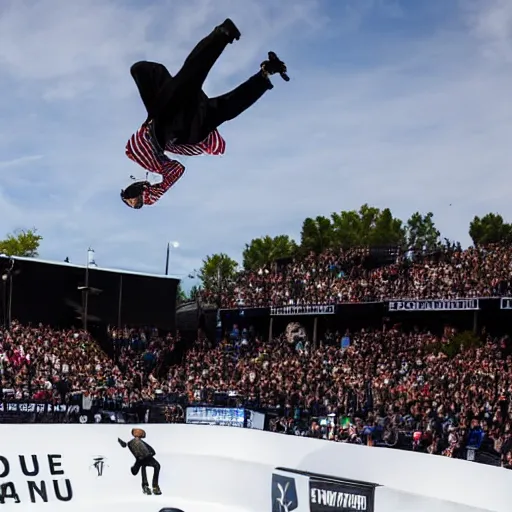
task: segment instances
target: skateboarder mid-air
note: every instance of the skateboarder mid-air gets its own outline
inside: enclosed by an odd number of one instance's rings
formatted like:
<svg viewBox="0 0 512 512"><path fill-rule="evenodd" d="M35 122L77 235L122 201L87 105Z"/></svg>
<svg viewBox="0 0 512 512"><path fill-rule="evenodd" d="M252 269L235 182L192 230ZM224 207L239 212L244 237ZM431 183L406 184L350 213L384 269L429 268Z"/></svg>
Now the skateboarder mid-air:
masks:
<svg viewBox="0 0 512 512"><path fill-rule="evenodd" d="M185 169L181 163L166 156L165 151L179 155L192 156L203 154L220 155L225 152L225 142L217 130L220 125L235 118L250 107L269 90L274 88L268 76L279 74L288 82L286 66L273 52L269 52L268 59L261 64L258 72L233 90L220 96L209 98L202 90L203 84L209 72L227 45L239 39L241 34L231 19L227 19L196 45L177 74L173 78L163 64L144 61L135 63L130 69L147 112L147 118L141 127L129 140L126 147L126 155L149 172L161 174L163 179L160 183L152 185L146 180L133 183L121 192L121 198L128 206L138 209L145 205L152 205L171 187L179 180Z"/></svg>

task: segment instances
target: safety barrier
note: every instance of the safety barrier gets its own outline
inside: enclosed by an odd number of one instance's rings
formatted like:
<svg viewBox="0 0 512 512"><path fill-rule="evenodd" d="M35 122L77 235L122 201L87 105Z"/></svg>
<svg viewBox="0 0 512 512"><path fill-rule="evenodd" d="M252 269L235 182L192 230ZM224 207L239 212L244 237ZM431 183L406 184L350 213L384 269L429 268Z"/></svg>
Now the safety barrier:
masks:
<svg viewBox="0 0 512 512"><path fill-rule="evenodd" d="M131 443L131 425L0 425L0 510L29 510L43 507L47 510L92 511L158 512L167 507L175 507L188 512L228 511L287 512L316 512L360 510L371 512L457 512L482 510L500 512L509 511L512 500L511 472L504 469L430 455L344 444L237 428L188 425L148 425L139 426L145 430L148 447L139 442ZM141 486L143 472L147 471L150 488L154 468L159 465L161 495L144 495ZM145 459L149 467L134 466L136 455L151 455L151 446L156 453L153 458Z"/></svg>

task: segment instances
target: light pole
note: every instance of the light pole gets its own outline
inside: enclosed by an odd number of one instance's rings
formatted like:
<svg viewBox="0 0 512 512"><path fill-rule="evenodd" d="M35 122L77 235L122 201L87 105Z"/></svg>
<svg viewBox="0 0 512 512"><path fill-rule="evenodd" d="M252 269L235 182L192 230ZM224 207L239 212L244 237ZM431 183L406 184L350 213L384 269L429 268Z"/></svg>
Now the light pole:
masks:
<svg viewBox="0 0 512 512"><path fill-rule="evenodd" d="M2 302L3 310L3 314L2 316L3 320L4 328L8 328L8 314L7 293L7 285L8 275L3 273L2 277L3 289L3 298Z"/></svg>
<svg viewBox="0 0 512 512"><path fill-rule="evenodd" d="M165 275L168 275L169 266L170 254L170 250L171 246L175 249L179 247L179 242L175 241L169 241L167 245L166 260L165 271Z"/></svg>
<svg viewBox="0 0 512 512"><path fill-rule="evenodd" d="M87 252L87 260L85 272L85 287L79 287L83 294L83 316L82 320L83 324L83 330L87 332L88 324L88 308L89 290L90 292L89 283L89 266L97 267L94 257L94 249L89 248Z"/></svg>
<svg viewBox="0 0 512 512"><path fill-rule="evenodd" d="M8 271L2 275L3 287L3 302L2 300L3 308L3 315L4 327L9 330L11 322L12 286L12 274Z"/></svg>
<svg viewBox="0 0 512 512"><path fill-rule="evenodd" d="M4 298L3 296L4 316L4 326L8 329L10 329L12 318L12 304L13 282L13 273L15 261L14 259L10 258L9 263L10 263L9 267L6 271L2 276L3 286L3 290Z"/></svg>

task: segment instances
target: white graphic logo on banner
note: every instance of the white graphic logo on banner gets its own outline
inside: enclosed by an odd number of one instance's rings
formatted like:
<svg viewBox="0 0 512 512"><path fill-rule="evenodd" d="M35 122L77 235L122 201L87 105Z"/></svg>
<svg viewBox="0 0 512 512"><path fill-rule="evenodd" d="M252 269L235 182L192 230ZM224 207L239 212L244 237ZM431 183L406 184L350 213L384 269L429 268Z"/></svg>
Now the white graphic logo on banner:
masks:
<svg viewBox="0 0 512 512"><path fill-rule="evenodd" d="M453 300L413 300L389 301L389 311L462 311L479 310L479 299L457 299Z"/></svg>
<svg viewBox="0 0 512 512"><path fill-rule="evenodd" d="M287 316L310 315L330 315L335 314L335 305L305 305L303 306L294 306L272 307L270 308L270 312L271 316Z"/></svg>
<svg viewBox="0 0 512 512"><path fill-rule="evenodd" d="M508 297L502 297L500 301L500 308L503 310L512 310L512 298Z"/></svg>

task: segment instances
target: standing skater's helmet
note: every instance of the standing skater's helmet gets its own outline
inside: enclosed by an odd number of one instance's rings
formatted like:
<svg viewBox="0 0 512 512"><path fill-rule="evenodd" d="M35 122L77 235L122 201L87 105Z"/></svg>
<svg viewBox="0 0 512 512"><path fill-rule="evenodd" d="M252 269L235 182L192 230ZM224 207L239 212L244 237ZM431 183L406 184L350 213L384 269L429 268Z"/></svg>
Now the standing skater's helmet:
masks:
<svg viewBox="0 0 512 512"><path fill-rule="evenodd" d="M135 438L140 438L142 439L146 437L146 434L144 430L139 428L134 428L133 430L132 428L131 435Z"/></svg>
<svg viewBox="0 0 512 512"><path fill-rule="evenodd" d="M128 206L135 209L140 209L144 205L143 200L143 193L145 189L150 183L147 181L139 181L128 186L126 189L122 190L120 196L123 202Z"/></svg>

